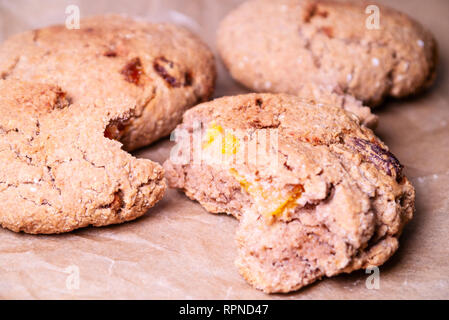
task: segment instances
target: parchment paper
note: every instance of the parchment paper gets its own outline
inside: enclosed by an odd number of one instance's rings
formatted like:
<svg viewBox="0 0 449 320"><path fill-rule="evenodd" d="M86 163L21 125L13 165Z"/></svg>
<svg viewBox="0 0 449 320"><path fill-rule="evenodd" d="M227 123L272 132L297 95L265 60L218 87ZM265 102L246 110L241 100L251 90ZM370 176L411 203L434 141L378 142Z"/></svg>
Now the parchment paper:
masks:
<svg viewBox="0 0 449 320"><path fill-rule="evenodd" d="M431 90L415 98L401 101L389 101L375 112L380 115L380 125L377 132L406 167L406 173L416 187L417 197L415 218L407 227L401 239L401 247L391 260L380 268L380 289L367 289L366 282L370 274L361 271L320 281L296 293L285 295L267 295L252 288L238 274L233 264L236 253L234 238L237 221L230 217L210 214L176 190L169 190L164 199L144 217L128 224L101 228L89 228L58 236L35 236L13 233L0 227L0 298L52 298L75 299L87 298L180 299L328 299L365 298L375 299L398 298L449 298L449 107L448 60L449 0L424 1L418 0L386 1L381 1L410 14L425 25L435 34L440 46L441 61L437 83ZM170 21L185 25L198 33L211 47L215 48L215 33L219 20L241 0L170 0L166 1L136 0L81 0L77 1L27 0L0 0L0 40L14 33L55 23L64 23L66 5L77 4L83 16L108 12L126 13L155 21ZM244 88L234 83L219 62L219 79L215 96L248 92ZM166 140L138 152L135 156L148 158L161 162L167 157L171 143Z"/></svg>

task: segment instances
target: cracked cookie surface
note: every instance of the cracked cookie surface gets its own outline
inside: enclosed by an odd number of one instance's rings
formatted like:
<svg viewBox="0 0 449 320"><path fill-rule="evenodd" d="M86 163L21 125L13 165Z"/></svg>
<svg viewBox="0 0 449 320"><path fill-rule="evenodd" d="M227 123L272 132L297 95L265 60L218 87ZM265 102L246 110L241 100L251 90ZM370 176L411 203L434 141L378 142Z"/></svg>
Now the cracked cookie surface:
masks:
<svg viewBox="0 0 449 320"><path fill-rule="evenodd" d="M268 92L301 94L303 86L309 83L317 84L329 91L342 92L351 95L369 105L374 106L380 104L387 95L398 98L414 94L429 86L434 80L437 61L437 46L433 36L418 23L406 15L392 9L378 5L380 12L380 29L366 28L368 16L365 12L368 3L335 1L297 0L252 0L243 4L228 15L223 21L218 32L218 47L225 64L235 79L250 88L259 92Z"/></svg>
<svg viewBox="0 0 449 320"><path fill-rule="evenodd" d="M62 26L55 26L27 32L13 36L0 46L0 199L4 205L0 211L0 225L16 232L52 234L66 232L89 225L100 226L125 222L141 216L161 198L166 188L162 166L148 160L136 159L121 149L132 150L144 146L168 134L179 122L184 111L200 101L207 100L212 93L215 79L214 58L209 49L195 36L185 29L169 24L151 24L116 15L108 15L81 20L81 30L69 30Z"/></svg>
<svg viewBox="0 0 449 320"><path fill-rule="evenodd" d="M0 80L0 157L1 161L0 182L0 200L3 204L0 210L0 225L13 231L40 234L62 233L90 225L99 226L120 223L134 219L146 213L148 209L161 199L166 188L162 167L149 160L137 159L121 149L121 143L104 137L104 132L111 120L101 109L74 104L67 98L67 94L59 87L51 85L10 80Z"/></svg>
<svg viewBox="0 0 449 320"><path fill-rule="evenodd" d="M209 99L213 92L216 74L213 54L199 38L183 28L170 24L155 24L138 21L118 15L105 15L80 20L80 30L69 30L63 26L54 26L22 33L11 37L0 46L0 78L45 83L62 87L73 103L93 106L104 110L104 115L115 114L115 121L106 132L107 136L122 141L124 150L133 150L147 145L170 133L180 121L184 111L198 103Z"/></svg>
<svg viewBox="0 0 449 320"><path fill-rule="evenodd" d="M226 97L202 104L186 112L182 123L176 130L176 144L164 166L169 186L183 190L190 199L197 200L208 212L232 214L240 221L237 233L238 253L236 264L244 278L256 287L267 292L291 292L324 277L382 264L398 249L398 239L405 224L412 218L415 198L414 188L402 172L402 166L386 145L367 128L338 106L324 105L318 108L313 102L295 96L280 94L249 94L232 97Z"/></svg>

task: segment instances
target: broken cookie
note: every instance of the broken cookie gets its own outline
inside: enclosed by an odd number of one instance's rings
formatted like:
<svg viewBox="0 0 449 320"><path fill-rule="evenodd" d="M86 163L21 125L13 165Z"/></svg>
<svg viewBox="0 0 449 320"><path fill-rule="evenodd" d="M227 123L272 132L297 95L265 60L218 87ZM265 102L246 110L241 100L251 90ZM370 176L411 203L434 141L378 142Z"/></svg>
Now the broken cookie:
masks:
<svg viewBox="0 0 449 320"><path fill-rule="evenodd" d="M359 269L383 264L398 248L398 239L405 224L412 218L415 198L414 188L403 174L401 165L383 142L339 106L323 105L319 107L313 101L289 95L250 94L218 99L198 106L185 113L183 123L175 130L176 144L164 166L169 186L183 190L190 199L196 200L210 212L231 214L241 221L237 232L238 256L236 263L242 276L257 288L269 293L294 291L321 278Z"/></svg>
<svg viewBox="0 0 449 320"><path fill-rule="evenodd" d="M155 24L140 22L117 15L110 15L84 19L79 30L70 30L62 26L54 26L15 35L0 46L0 196L3 206L0 210L0 225L11 230L36 234L62 233L90 225L101 226L129 221L141 216L161 198L166 188L162 167L148 160L136 159L121 149L132 150L147 145L170 133L179 122L184 111L199 102L209 99L214 89L215 69L213 54L196 36L183 28L168 24Z"/></svg>

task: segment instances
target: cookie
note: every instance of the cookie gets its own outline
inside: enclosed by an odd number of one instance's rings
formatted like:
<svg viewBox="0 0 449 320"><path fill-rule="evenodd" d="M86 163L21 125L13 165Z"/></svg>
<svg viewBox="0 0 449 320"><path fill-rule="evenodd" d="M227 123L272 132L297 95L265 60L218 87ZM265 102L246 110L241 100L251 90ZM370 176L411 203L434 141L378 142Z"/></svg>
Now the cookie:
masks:
<svg viewBox="0 0 449 320"><path fill-rule="evenodd" d="M402 171L403 167L386 145L367 128L338 106L325 105L318 107L314 102L291 95L279 94L250 94L221 98L195 107L184 114L183 123L175 130L176 144L164 166L169 186L183 190L189 198L198 201L208 212L232 214L240 221L237 233L238 253L236 264L244 278L255 287L268 293L293 291L322 278L382 264L397 250L399 237L404 226L413 216L415 193L413 187Z"/></svg>
<svg viewBox="0 0 449 320"><path fill-rule="evenodd" d="M59 86L67 93L67 97L75 104L91 105L104 110L105 115L112 113L111 109L120 109L122 115L114 118L107 130L106 135L123 143L123 148L129 151L145 146L170 133L180 121L184 111L198 103L209 99L213 92L216 72L213 54L199 38L183 28L169 24L154 24L138 21L118 15L105 15L81 20L80 30L70 30L62 26L55 26L23 33L12 37L0 46L0 79L18 79L31 82L39 82Z"/></svg>
<svg viewBox="0 0 449 320"><path fill-rule="evenodd" d="M37 234L49 234L66 232L89 225L100 226L125 222L141 216L163 196L166 186L161 166L149 160L137 159L121 149L121 144L104 136L105 130L116 115L128 116L121 111L107 115L102 109L89 106L78 105L71 100L63 89L54 85L14 80L0 80L0 162L0 200L2 204L0 211L0 225L13 231Z"/></svg>
<svg viewBox="0 0 449 320"><path fill-rule="evenodd" d="M387 96L400 98L414 94L429 86L434 80L437 61L437 46L433 36L416 21L404 14L392 9L379 5L379 28L376 30L375 18L366 13L367 3L347 2L328 0L323 1L309 0L252 0L243 4L232 12L222 21L218 33L218 46L222 59L234 78L249 88L259 92L266 92L298 94L305 84L312 83L323 87L330 91L344 92L371 106L379 105Z"/></svg>
<svg viewBox="0 0 449 320"><path fill-rule="evenodd" d="M11 230L37 234L62 233L90 225L101 226L125 222L141 216L163 196L166 186L161 166L148 160L138 160L121 149L132 150L146 145L168 134L180 121L183 112L200 101L207 100L213 92L215 77L214 58L209 49L195 36L185 29L168 24L150 24L111 14L82 20L80 30L69 30L60 25L23 33L12 37L0 46L0 152L2 167L0 175L0 199L4 205L0 211L0 225Z"/></svg>
<svg viewBox="0 0 449 320"><path fill-rule="evenodd" d="M344 93L335 89L331 90L318 84L311 83L307 83L298 90L295 95L296 95L320 107L324 104L339 107L350 113L357 118L357 121L361 124L372 129L376 129L379 121L378 116L372 113L370 107L363 105L363 103L352 96Z"/></svg>

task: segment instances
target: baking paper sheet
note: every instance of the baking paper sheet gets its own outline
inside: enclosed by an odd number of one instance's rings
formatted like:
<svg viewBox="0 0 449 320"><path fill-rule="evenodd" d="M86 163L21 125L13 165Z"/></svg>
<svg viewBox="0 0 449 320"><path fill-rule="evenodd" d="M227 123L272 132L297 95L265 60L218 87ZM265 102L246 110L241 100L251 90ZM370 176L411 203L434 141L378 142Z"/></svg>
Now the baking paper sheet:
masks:
<svg viewBox="0 0 449 320"><path fill-rule="evenodd" d="M417 197L415 218L406 228L400 242L401 246L393 258L380 268L379 289L369 287L371 274L361 271L320 281L297 292L285 295L267 295L252 288L239 275L233 264L236 253L234 238L237 221L231 217L210 214L176 190L169 190L163 200L144 217L133 222L104 228L89 228L62 235L50 236L35 236L15 233L0 228L0 298L48 298L79 299L83 298L182 299L329 299L364 298L376 299L397 298L449 298L449 105L448 60L449 0L422 1L418 0L381 1L410 14L429 28L435 35L439 43L441 60L437 82L432 89L416 98L399 101L389 101L375 112L380 116L380 125L377 132L406 167L405 172L416 187ZM170 0L166 1L136 0L57 1L49 0L0 0L0 40L20 31L65 22L67 5L77 5L80 9L81 17L108 12L124 13L154 21L170 21L184 25L196 32L215 50L215 33L219 20L241 0ZM233 82L217 58L219 74L216 96L248 92L244 88ZM166 159L171 143L166 140L138 152L134 155L161 162Z"/></svg>

